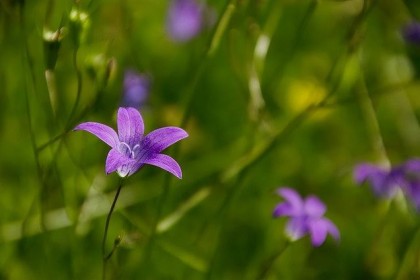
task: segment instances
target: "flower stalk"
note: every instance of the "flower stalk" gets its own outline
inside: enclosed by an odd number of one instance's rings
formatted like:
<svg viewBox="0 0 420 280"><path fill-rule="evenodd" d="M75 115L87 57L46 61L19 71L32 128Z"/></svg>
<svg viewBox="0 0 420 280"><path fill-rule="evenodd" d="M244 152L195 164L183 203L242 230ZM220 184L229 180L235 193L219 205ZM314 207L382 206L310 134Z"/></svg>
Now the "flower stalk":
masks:
<svg viewBox="0 0 420 280"><path fill-rule="evenodd" d="M103 277L101 278L105 279L106 265L108 260L109 260L113 253L115 249L115 244L114 247L108 255L106 252L106 243L108 232L110 222L111 218L113 212L117 201L121 190L123 185L123 179L122 177L119 181L119 185L112 203L109 212L107 216L105 225L103 238L102 242L102 246L103 266Z"/></svg>
<svg viewBox="0 0 420 280"><path fill-rule="evenodd" d="M268 260L265 261L261 267L261 269L256 279L259 280L266 279L270 272L275 262L279 259L289 246L291 243L291 241L287 240L283 247L277 252L271 256Z"/></svg>

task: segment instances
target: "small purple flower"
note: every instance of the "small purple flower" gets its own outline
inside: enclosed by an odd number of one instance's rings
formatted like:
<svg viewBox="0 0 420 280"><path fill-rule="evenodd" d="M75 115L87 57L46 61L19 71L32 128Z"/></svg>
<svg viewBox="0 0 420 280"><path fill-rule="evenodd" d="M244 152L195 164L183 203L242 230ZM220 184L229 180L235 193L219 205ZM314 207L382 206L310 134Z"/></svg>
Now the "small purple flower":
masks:
<svg viewBox="0 0 420 280"><path fill-rule="evenodd" d="M400 180L401 187L406 195L411 201L416 210L420 213L420 159L412 159L405 162L400 168L403 172L402 177Z"/></svg>
<svg viewBox="0 0 420 280"><path fill-rule="evenodd" d="M402 30L402 34L405 41L414 44L420 44L420 22L416 22L414 21L404 26Z"/></svg>
<svg viewBox="0 0 420 280"><path fill-rule="evenodd" d="M284 198L284 202L277 204L273 212L274 217L286 216L291 217L286 226L286 234L293 240L299 239L305 235L309 234L311 237L312 244L317 247L323 244L326 238L328 233L335 239L339 241L340 235L338 229L330 220L324 217L326 210L326 206L316 196L312 195L303 200L297 192L290 188L285 187L277 189L277 194Z"/></svg>
<svg viewBox="0 0 420 280"><path fill-rule="evenodd" d="M375 194L381 197L386 197L390 198L394 196L399 188L401 189L417 210L420 211L420 159L412 159L389 169L382 168L371 164L365 163L357 165L354 170L354 180L359 185L365 182L369 182L374 190Z"/></svg>
<svg viewBox="0 0 420 280"><path fill-rule="evenodd" d="M393 169L389 170L385 168L366 163L363 163L356 166L353 174L355 182L360 185L365 182L369 182L370 183L375 194L380 197L390 197L394 196L399 186L398 183L401 174L401 170L397 169Z"/></svg>
<svg viewBox="0 0 420 280"><path fill-rule="evenodd" d="M105 168L107 175L115 171L122 177L130 176L139 170L145 164L153 165L161 168L169 172L179 178L182 178L182 172L180 167L174 159L167 155L160 153L165 149L178 141L187 137L188 135L183 129L176 127L166 127L157 129L144 136L144 123L139 111L133 108L127 108L121 107L118 111L117 120L118 130L118 134L110 127L101 123L91 122L80 123L74 130L84 130L91 133L110 146L111 149L107 156Z"/></svg>
<svg viewBox="0 0 420 280"><path fill-rule="evenodd" d="M124 74L124 79L123 86L124 90L123 93L122 106L127 107L139 108L143 106L148 98L150 86L150 80L148 76L137 72L133 70L126 70Z"/></svg>
<svg viewBox="0 0 420 280"><path fill-rule="evenodd" d="M167 23L167 30L169 35L174 41L183 42L187 41L196 36L200 32L203 27L203 19L204 15L203 10L203 6L197 3L196 0L173 0L171 4L168 12Z"/></svg>

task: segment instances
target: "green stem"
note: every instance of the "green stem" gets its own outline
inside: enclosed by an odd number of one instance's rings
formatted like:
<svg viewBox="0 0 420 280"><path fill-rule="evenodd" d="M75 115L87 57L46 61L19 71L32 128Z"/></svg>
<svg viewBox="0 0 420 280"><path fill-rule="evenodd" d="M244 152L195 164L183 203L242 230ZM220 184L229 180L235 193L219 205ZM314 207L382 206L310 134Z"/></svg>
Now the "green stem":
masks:
<svg viewBox="0 0 420 280"><path fill-rule="evenodd" d="M155 244L157 235L157 227L162 216L163 210L163 206L164 206L168 196L170 188L171 176L170 174L166 174L164 178L163 189L157 203L157 208L156 217L152 225L151 230L149 237L149 241L146 246L144 255L145 263L145 267L147 267L148 266L151 259L150 257L152 252L152 250Z"/></svg>
<svg viewBox="0 0 420 280"><path fill-rule="evenodd" d="M46 69L45 72L45 76L49 97L50 104L53 114L54 117L56 117L57 111L58 102L57 99L57 92L55 80L55 74L54 70L50 69ZM53 121L55 121L55 118L53 118Z"/></svg>
<svg viewBox="0 0 420 280"><path fill-rule="evenodd" d="M65 137L67 133L69 133L72 129L73 125L82 119L90 110L96 106L100 98L104 91L106 85L104 84L103 83L97 91L95 97L92 102L87 105L78 115L78 116L73 118L73 121L70 121L70 118L68 124L65 128L63 132L55 136L46 142L42 144L37 147L37 152L39 153L51 145Z"/></svg>
<svg viewBox="0 0 420 280"><path fill-rule="evenodd" d="M271 82L268 86L268 91L273 91L274 92L278 82L281 80L285 72L288 63L291 62L293 57L298 49L300 43L305 34L305 31L307 27L309 22L313 15L318 5L318 0L312 0L306 10L295 32L296 36L293 41L290 47L286 50L286 54L284 57L284 61L280 62L274 71L272 72L275 77L271 77ZM273 37L276 30L283 30L283 28L277 28L278 24L276 25L271 22L267 21L268 27L271 32L272 32L271 37ZM278 1L278 3L275 3L271 13L279 13L277 10L281 9L281 7L276 5L282 1Z"/></svg>
<svg viewBox="0 0 420 280"><path fill-rule="evenodd" d="M386 151L381 133L381 132L374 107L366 87L363 77L361 77L359 83L359 91L358 91L360 99L360 106L365 119L366 124L369 132L373 148L381 162L387 164L388 167L390 164Z"/></svg>
<svg viewBox="0 0 420 280"><path fill-rule="evenodd" d="M77 109L80 102L81 93L82 89L82 75L80 70L78 66L77 59L78 49L77 46L73 53L73 65L75 69L77 78L77 84L76 99L71 111L65 128L66 130L70 127Z"/></svg>
<svg viewBox="0 0 420 280"><path fill-rule="evenodd" d="M206 55L209 57L213 55L217 49L228 25L229 25L230 20L236 8L235 2L237 2L235 0L231 0L227 5L222 16L217 25L209 45Z"/></svg>
<svg viewBox="0 0 420 280"><path fill-rule="evenodd" d="M37 148L35 133L34 127L32 121L32 114L31 110L29 92L30 90L35 91L35 72L32 60L30 59L26 31L24 12L24 8L22 3L19 8L19 16L21 31L23 51L22 52L22 68L24 69L28 68L29 74L31 75L31 79L28 78L26 72L24 81L25 87L25 105L26 117L28 125L31 144L32 149L36 167L37 175L41 187L38 195L41 196L45 186L45 182L43 179L43 174L40 162L39 155ZM35 197L32 205L23 223L22 227L22 231L25 231L27 221L29 220L29 216L36 204L36 198ZM41 204L41 227L44 228L44 212ZM31 80L31 90L29 84L29 80Z"/></svg>
<svg viewBox="0 0 420 280"><path fill-rule="evenodd" d="M266 279L274 264L280 257L285 251L289 246L291 243L290 241L286 241L286 242L282 248L276 253L271 256L267 261L265 261L261 267L260 273L258 275L256 279L259 280Z"/></svg>
<svg viewBox="0 0 420 280"><path fill-rule="evenodd" d="M106 254L106 243L108 232L110 220L115 206L122 188L122 179L120 179L119 185L113 201L109 212L107 216L105 226L103 238L102 243L102 250L103 264L102 279L105 279L106 266L107 262L112 255L114 248L109 255Z"/></svg>
<svg viewBox="0 0 420 280"><path fill-rule="evenodd" d="M404 253L400 263L396 271L396 273L394 279L399 280L406 279L410 278L406 268L409 266L410 259L411 261L413 266L413 270L419 262L420 258L420 254L418 249L420 245L420 224L418 221L418 224L414 230L411 238L404 251ZM410 258L410 253L416 254L415 255L411 260ZM417 265L417 273L419 273L420 271ZM416 272L415 272L411 275L414 276ZM406 272L405 276L404 272Z"/></svg>
<svg viewBox="0 0 420 280"><path fill-rule="evenodd" d="M190 117L193 106L195 94L194 90L203 73L204 73L209 60L214 54L218 48L220 44L222 38L227 28L236 8L235 0L230 0L225 9L220 19L210 40L206 51L205 51L203 59L201 59L194 76L191 81L186 91L185 97L186 103L180 126L181 127L185 127Z"/></svg>

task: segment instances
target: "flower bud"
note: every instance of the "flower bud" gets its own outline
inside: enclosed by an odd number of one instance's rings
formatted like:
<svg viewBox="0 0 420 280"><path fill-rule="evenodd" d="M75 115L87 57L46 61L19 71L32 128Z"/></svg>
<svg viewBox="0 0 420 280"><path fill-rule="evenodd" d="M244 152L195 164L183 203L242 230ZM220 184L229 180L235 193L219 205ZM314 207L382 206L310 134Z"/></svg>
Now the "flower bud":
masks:
<svg viewBox="0 0 420 280"><path fill-rule="evenodd" d="M69 18L69 23L70 35L73 42L76 47L79 47L81 43L85 42L87 31L90 25L90 22L88 14L82 11L77 8L73 8L70 13Z"/></svg>
<svg viewBox="0 0 420 280"><path fill-rule="evenodd" d="M54 32L46 29L44 29L43 34L44 54L46 69L49 70L53 70L55 67L58 56L58 54L62 40L65 35L65 28L61 28Z"/></svg>
<svg viewBox="0 0 420 280"><path fill-rule="evenodd" d="M105 86L114 76L116 71L117 65L115 58L108 58L103 54L92 54L86 58L85 64L88 75L94 80L95 80L100 84Z"/></svg>

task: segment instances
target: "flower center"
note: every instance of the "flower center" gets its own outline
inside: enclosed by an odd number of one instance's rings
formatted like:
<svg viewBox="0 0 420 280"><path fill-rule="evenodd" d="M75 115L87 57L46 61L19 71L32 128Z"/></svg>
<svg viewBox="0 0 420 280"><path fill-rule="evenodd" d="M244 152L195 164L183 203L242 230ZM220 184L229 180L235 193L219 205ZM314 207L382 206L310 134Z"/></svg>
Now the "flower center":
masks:
<svg viewBox="0 0 420 280"><path fill-rule="evenodd" d="M120 153L131 159L137 159L140 151L140 146L141 145L137 144L132 148L126 143L124 142L120 142L118 149Z"/></svg>

